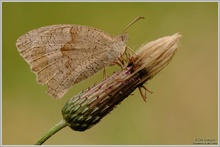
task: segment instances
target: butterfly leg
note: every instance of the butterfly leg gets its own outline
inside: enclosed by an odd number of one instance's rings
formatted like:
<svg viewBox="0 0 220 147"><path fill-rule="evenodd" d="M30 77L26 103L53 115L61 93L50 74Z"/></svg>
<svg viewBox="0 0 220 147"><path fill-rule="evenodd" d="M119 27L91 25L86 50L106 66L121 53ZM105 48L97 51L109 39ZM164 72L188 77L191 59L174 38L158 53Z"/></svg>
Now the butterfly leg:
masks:
<svg viewBox="0 0 220 147"><path fill-rule="evenodd" d="M104 66L103 73L103 79L106 79L107 77L106 68Z"/></svg>
<svg viewBox="0 0 220 147"><path fill-rule="evenodd" d="M111 63L110 66L117 65L121 67L122 69L124 66L124 60L123 62L121 58L117 58L117 60Z"/></svg>
<svg viewBox="0 0 220 147"><path fill-rule="evenodd" d="M126 49L127 49L133 53L134 55L138 55L132 50L134 49L131 49L131 48L127 46Z"/></svg>
<svg viewBox="0 0 220 147"><path fill-rule="evenodd" d="M152 94L153 92L149 90L143 85L142 85L138 87L140 93L144 101L146 102L147 96L146 95L146 91ZM142 89L143 87L144 91L143 93Z"/></svg>

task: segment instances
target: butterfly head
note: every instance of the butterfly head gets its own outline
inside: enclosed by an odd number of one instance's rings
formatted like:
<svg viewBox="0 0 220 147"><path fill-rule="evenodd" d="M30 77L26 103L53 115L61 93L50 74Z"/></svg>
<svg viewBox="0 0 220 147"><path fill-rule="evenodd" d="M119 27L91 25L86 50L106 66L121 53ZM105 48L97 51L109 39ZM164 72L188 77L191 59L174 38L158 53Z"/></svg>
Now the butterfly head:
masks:
<svg viewBox="0 0 220 147"><path fill-rule="evenodd" d="M126 43L128 40L128 33L123 33L123 34L119 36L122 42Z"/></svg>

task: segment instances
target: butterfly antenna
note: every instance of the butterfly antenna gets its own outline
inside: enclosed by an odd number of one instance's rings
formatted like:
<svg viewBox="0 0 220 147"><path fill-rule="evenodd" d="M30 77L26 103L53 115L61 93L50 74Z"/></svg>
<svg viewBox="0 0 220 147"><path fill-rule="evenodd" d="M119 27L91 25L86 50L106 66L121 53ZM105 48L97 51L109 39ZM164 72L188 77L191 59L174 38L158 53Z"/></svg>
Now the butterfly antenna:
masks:
<svg viewBox="0 0 220 147"><path fill-rule="evenodd" d="M144 19L144 17L140 16L137 17L126 27L122 33L123 35L125 31L133 24L140 19Z"/></svg>

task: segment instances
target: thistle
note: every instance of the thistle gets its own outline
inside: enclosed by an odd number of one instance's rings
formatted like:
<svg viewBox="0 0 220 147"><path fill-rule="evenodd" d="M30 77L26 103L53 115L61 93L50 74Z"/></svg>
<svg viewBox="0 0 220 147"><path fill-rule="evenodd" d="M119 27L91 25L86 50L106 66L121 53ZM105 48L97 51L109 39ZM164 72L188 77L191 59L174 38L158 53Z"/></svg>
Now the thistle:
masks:
<svg viewBox="0 0 220 147"><path fill-rule="evenodd" d="M151 79L168 64L176 52L181 35L177 33L173 35L161 38L143 45L138 51L136 51L135 55L129 58L124 67L99 83L88 88L87 90L83 91L72 98L65 104L62 110L63 120L59 123L53 128L43 137L35 144L41 144L45 141L51 136L58 131L64 127L67 126L76 131L84 131L90 128L96 124L105 116L111 111L120 103L126 98L137 88L139 88L142 96L146 101L146 97L141 90L142 86L145 89L143 85L145 82Z"/></svg>

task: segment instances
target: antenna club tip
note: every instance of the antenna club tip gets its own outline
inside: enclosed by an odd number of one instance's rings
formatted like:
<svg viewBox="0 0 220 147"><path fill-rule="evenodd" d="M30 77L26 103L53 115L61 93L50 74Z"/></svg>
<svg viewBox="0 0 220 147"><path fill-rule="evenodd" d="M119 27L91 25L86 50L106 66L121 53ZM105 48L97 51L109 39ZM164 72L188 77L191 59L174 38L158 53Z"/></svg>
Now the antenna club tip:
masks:
<svg viewBox="0 0 220 147"><path fill-rule="evenodd" d="M144 19L144 17L142 16L138 16L126 27L122 33L123 34L126 30L128 28L133 24L140 19Z"/></svg>
<svg viewBox="0 0 220 147"><path fill-rule="evenodd" d="M145 17L141 16L136 17L139 19L145 19Z"/></svg>

